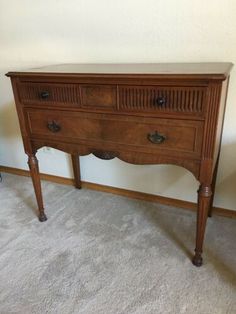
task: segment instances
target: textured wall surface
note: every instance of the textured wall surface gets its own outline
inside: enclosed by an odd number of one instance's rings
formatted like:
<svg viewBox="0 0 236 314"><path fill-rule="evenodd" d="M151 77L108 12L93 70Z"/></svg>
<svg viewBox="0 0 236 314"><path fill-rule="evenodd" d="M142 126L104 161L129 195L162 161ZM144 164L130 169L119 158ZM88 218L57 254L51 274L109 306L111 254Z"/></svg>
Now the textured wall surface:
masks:
<svg viewBox="0 0 236 314"><path fill-rule="evenodd" d="M230 61L236 63L236 2L232 0L211 0L203 2L195 0L136 1L132 0L108 1L83 0L77 1L54 0L48 1L44 0L33 2L29 0L16 1L0 0L0 164L18 168L27 169L26 158L24 153L9 79L4 77L6 71L57 63L84 62L193 62ZM192 201L196 201L196 191L198 184L190 173L179 167L162 165L146 166L129 165L118 160L103 162L91 156L81 158L82 180ZM236 129L235 122L236 76L235 68L232 73L226 113L220 162L215 205L235 210L236 198ZM41 172L68 177L72 176L70 160L68 155L55 150L47 151L41 149L38 153Z"/></svg>

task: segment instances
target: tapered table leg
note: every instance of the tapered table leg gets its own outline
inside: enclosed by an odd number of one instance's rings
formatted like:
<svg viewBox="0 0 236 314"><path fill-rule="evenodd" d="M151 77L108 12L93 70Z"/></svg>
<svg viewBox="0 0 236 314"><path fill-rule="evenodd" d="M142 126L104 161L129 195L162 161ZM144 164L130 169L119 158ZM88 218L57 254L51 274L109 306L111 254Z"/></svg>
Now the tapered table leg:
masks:
<svg viewBox="0 0 236 314"><path fill-rule="evenodd" d="M35 155L29 155L28 162L29 167L32 180L36 197L37 202L38 206L39 216L38 215L39 221L41 221L42 222L47 220L47 218L44 212L43 202L42 195L40 178L39 173L38 161Z"/></svg>
<svg viewBox="0 0 236 314"><path fill-rule="evenodd" d="M208 215L209 207L211 199L212 194L211 185L207 185L201 184L198 193L198 201L197 222L196 243L195 254L193 258L193 264L196 266L201 266L202 264L202 250L205 231L206 223Z"/></svg>
<svg viewBox="0 0 236 314"><path fill-rule="evenodd" d="M75 187L79 189L81 189L81 182L80 169L80 165L79 156L76 154L71 154L72 164L74 175L75 183Z"/></svg>

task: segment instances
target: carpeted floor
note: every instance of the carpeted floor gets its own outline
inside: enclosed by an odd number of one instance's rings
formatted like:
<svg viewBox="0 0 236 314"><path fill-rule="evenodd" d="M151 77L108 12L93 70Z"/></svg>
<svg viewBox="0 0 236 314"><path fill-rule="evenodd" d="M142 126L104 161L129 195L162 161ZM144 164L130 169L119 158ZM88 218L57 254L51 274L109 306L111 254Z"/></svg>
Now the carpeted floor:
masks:
<svg viewBox="0 0 236 314"><path fill-rule="evenodd" d="M208 220L204 257L204 265L200 268L194 267L189 260L194 248L195 230L195 214L184 210L89 190L77 190L70 186L59 185L48 182L43 182L44 199L48 221L41 224L37 219L34 210L36 205L31 182L29 178L3 174L3 181L0 185L0 313L42 314L46 313L75 314L159 314L175 313L208 314L232 314L236 312L236 220L219 217L214 217Z"/></svg>

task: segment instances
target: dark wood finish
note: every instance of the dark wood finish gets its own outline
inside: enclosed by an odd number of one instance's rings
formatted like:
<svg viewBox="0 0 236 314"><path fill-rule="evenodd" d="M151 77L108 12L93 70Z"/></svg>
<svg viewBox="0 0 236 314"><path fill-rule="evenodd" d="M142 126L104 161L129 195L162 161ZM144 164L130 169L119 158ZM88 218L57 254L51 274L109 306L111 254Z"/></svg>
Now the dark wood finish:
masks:
<svg viewBox="0 0 236 314"><path fill-rule="evenodd" d="M211 186L212 194L210 201L208 215L210 217L212 217L213 204L214 200L215 191L217 175L219 162L219 155L221 154L218 154L217 160L215 165L213 175L212 182Z"/></svg>
<svg viewBox="0 0 236 314"><path fill-rule="evenodd" d="M77 84L67 84L51 83L25 82L21 82L18 86L19 94L19 98L22 104L29 105L33 105L35 104L42 105L46 104L50 106L58 106L67 107L68 105L78 107L80 104L80 97L79 92L80 94L79 88Z"/></svg>
<svg viewBox="0 0 236 314"><path fill-rule="evenodd" d="M81 183L80 166L79 155L77 154L72 154L71 157L72 161L72 165L74 174L75 186L76 188L81 189Z"/></svg>
<svg viewBox="0 0 236 314"><path fill-rule="evenodd" d="M99 158L110 159L117 157L125 161L136 164L151 164L160 163L173 164L184 167L190 171L200 183L198 198L197 230L195 254L192 262L199 267L202 263L202 249L207 217L213 199L217 169L217 160L219 155L224 114L231 63L213 63L189 64L121 64L59 65L19 72L11 72L7 74L11 78L21 129L23 141L26 153L30 156L29 161L41 219L44 215L38 169L35 154L41 146L50 146L64 151L72 155L72 162L76 180L76 186L80 188L79 156L86 155L92 153Z"/></svg>
<svg viewBox="0 0 236 314"><path fill-rule="evenodd" d="M32 137L45 137L49 138L53 135L54 139L60 139L66 142L84 143L84 141L88 141L96 147L99 145L105 150L116 150L117 145L125 145L126 150L133 149L134 145L139 151L148 152L159 152L159 154L168 154L169 150L174 151L178 154L183 156L189 156L189 152L192 157L199 158L201 153L203 129L203 121L193 121L145 118L141 119L136 117L130 117L125 121L123 116L103 115L90 113L54 111L36 109L38 110L25 109L27 125L29 126L29 132ZM154 145L149 139L149 134L156 131L165 136L165 141L159 144Z"/></svg>
<svg viewBox="0 0 236 314"><path fill-rule="evenodd" d="M112 63L98 64L61 64L45 66L41 67L14 72L9 72L8 76L23 76L25 77L29 75L38 79L41 75L48 78L56 75L63 78L62 79L74 76L75 77L98 77L111 76L113 78L119 76L129 76L133 79L135 75L147 77L151 78L152 74L156 80L157 78L164 79L174 79L186 76L186 80L193 79L217 79L223 80L228 77L228 75L232 67L232 63L224 62L204 62L202 63L146 63L132 64L126 63L122 64L120 63L116 64Z"/></svg>
<svg viewBox="0 0 236 314"><path fill-rule="evenodd" d="M202 86L196 87L174 86L176 87L166 86L123 86L118 86L119 90L119 109L123 111L128 111L153 112L154 114L157 112L164 112L168 113L172 112L176 114L181 113L181 114L190 115L196 117L197 115L202 116L204 115L204 99L206 95L207 88Z"/></svg>
<svg viewBox="0 0 236 314"><path fill-rule="evenodd" d="M90 108L108 108L106 109L112 108L116 109L117 105L117 87L114 85L93 85L81 84L80 86L81 98L82 107L89 109Z"/></svg>
<svg viewBox="0 0 236 314"><path fill-rule="evenodd" d="M197 266L201 266L202 264L202 250L203 242L205 231L207 217L209 209L209 206L212 194L211 188L210 184L209 186L207 185L201 184L198 193L198 203L197 222L196 243L195 254L193 258L193 264Z"/></svg>
<svg viewBox="0 0 236 314"><path fill-rule="evenodd" d="M44 212L43 200L42 195L40 178L39 173L38 161L35 155L29 155L28 158L28 163L32 180L36 197L38 205L39 215L39 220L42 222L47 220L47 218Z"/></svg>

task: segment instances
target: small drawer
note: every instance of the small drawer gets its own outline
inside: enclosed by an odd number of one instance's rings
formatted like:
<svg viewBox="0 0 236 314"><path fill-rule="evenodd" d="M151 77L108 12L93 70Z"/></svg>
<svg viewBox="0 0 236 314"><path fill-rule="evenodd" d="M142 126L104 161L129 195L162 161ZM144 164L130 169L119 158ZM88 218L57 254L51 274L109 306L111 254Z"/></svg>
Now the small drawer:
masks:
<svg viewBox="0 0 236 314"><path fill-rule="evenodd" d="M119 109L123 111L152 112L164 112L185 114L202 116L204 113L204 104L206 92L206 87L189 87L155 86L125 86L120 85L118 89L119 91Z"/></svg>
<svg viewBox="0 0 236 314"><path fill-rule="evenodd" d="M90 109L116 109L117 105L117 89L116 85L92 85L82 84L80 85L81 97L81 103L82 107Z"/></svg>
<svg viewBox="0 0 236 314"><path fill-rule="evenodd" d="M81 140L91 144L96 143L105 148L107 144L115 145L121 145L124 147L137 148L142 151L148 153L153 153L157 152L162 153L169 151L192 153L192 156L199 157L201 152L203 129L203 122L199 121L145 118L131 117L124 119L124 117L105 114L70 112L65 112L46 110L27 110L27 117L31 136L47 136L60 139L65 138L76 141Z"/></svg>
<svg viewBox="0 0 236 314"><path fill-rule="evenodd" d="M23 82L18 85L18 91L21 102L26 105L37 104L41 104L57 106L63 106L70 107L68 106L78 107L80 104L79 86L76 84L66 84L30 82Z"/></svg>

